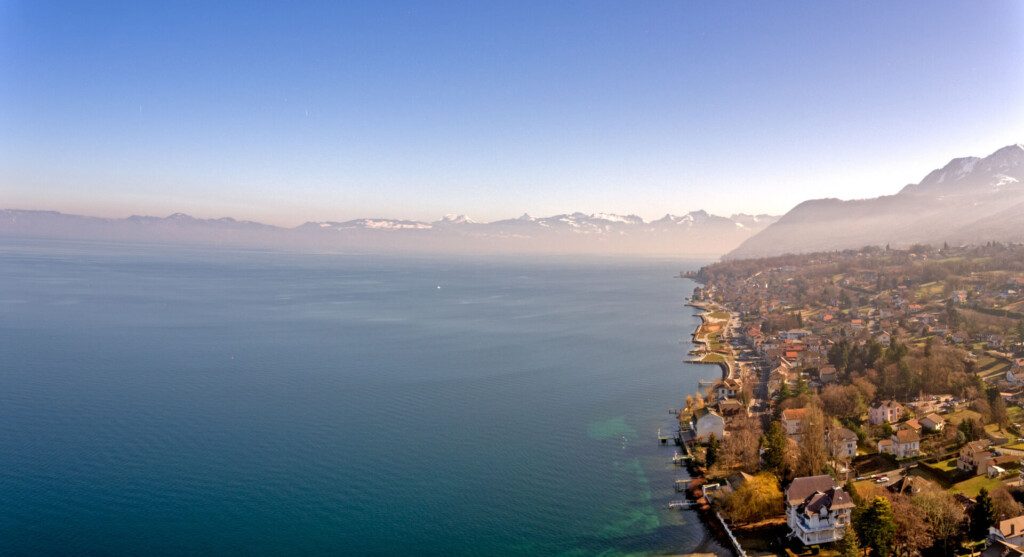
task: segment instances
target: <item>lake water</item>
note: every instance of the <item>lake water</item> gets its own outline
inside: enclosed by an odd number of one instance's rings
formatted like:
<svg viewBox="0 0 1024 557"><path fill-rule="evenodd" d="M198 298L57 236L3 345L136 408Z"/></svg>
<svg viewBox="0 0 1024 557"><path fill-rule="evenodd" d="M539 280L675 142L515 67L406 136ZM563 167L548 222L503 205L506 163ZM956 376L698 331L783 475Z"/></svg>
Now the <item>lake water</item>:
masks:
<svg viewBox="0 0 1024 557"><path fill-rule="evenodd" d="M697 318L683 303L694 284L672 276L695 265L677 261L373 258L3 240L0 244L0 554L134 554L577 555L706 551L728 554L707 536L695 512L666 510L674 478L686 474L669 462L674 448L656 445L656 430L674 423L668 410L696 389L698 378L715 378L719 368L683 363Z"/></svg>

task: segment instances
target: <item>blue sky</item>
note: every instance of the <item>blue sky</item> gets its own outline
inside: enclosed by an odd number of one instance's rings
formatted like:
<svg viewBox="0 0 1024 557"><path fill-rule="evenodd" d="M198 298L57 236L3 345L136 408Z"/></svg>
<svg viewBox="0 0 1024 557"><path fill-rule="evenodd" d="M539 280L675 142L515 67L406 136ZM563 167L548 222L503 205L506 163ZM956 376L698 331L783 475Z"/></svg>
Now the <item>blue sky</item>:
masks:
<svg viewBox="0 0 1024 557"><path fill-rule="evenodd" d="M575 211L635 213L648 218L702 208L716 213L783 212L804 199L818 197L858 198L894 192L956 156L985 155L1006 144L1024 142L1024 2L918 2L325 2L294 6L281 2L6 2L0 8L0 205L114 216L186 212L205 217L232 216L283 224L373 216L433 219L454 211L482 220Z"/></svg>

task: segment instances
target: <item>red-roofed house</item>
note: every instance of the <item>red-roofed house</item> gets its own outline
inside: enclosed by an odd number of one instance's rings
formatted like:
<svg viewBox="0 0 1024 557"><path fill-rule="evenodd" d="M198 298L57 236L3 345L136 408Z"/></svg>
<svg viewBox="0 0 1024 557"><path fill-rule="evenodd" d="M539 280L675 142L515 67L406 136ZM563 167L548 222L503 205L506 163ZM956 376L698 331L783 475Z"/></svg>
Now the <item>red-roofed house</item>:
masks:
<svg viewBox="0 0 1024 557"><path fill-rule="evenodd" d="M878 442L878 449L880 453L886 453L895 455L899 459L907 458L920 455L920 437L918 433L911 429L902 429L895 432L890 439L884 439Z"/></svg>
<svg viewBox="0 0 1024 557"><path fill-rule="evenodd" d="M781 416L781 422L785 431L787 436L798 437L802 434L803 427L803 423L806 413L806 408L791 409L783 409Z"/></svg>

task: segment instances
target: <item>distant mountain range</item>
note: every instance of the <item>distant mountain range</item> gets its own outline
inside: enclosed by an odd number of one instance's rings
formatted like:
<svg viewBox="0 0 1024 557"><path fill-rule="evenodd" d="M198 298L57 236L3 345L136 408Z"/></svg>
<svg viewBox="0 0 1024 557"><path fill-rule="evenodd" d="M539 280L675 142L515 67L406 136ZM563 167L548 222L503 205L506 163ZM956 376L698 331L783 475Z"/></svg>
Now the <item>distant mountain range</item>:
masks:
<svg viewBox="0 0 1024 557"><path fill-rule="evenodd" d="M954 159L942 168L931 172L920 183L908 185L895 195L859 200L818 199L801 203L764 230L748 239L724 257L736 259L825 250L859 248L868 245L908 246L917 243L977 244L991 241L1024 242L1024 144L1003 147L985 158L969 157Z"/></svg>
<svg viewBox="0 0 1024 557"><path fill-rule="evenodd" d="M822 199L805 201L781 217L738 214L727 217L715 216L701 210L647 222L635 215L573 213L537 218L525 214L518 218L480 224L462 215L448 215L434 222L370 218L344 221L308 222L292 229L228 218L198 219L181 213L165 217L136 216L120 219L99 218L45 211L0 210L0 236L245 247L354 253L508 253L665 255L696 258L746 258L825 250L854 249L869 245L908 246L915 243L954 244L1024 241L1024 144L1007 146L984 158L968 157L955 159L893 195L861 200Z"/></svg>
<svg viewBox="0 0 1024 557"><path fill-rule="evenodd" d="M45 211L1 210L0 215L0 236L197 245L212 245L312 251L332 251L350 253L471 253L644 254L704 258L717 257L735 247L776 220L773 216L740 214L722 218L699 210L680 216L671 215L649 222L633 215L573 213L540 218L524 215L518 218L480 224L462 215L448 215L435 222L368 218L341 222L308 222L292 229L228 218L199 219L180 213L164 217L136 216L120 219L99 218Z"/></svg>

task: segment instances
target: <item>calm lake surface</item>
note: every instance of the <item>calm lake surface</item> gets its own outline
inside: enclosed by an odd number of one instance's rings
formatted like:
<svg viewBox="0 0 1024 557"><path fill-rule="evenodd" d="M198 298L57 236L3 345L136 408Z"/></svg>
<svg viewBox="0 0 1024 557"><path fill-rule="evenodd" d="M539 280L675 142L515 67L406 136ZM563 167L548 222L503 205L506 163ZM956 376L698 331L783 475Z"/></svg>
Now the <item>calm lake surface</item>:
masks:
<svg viewBox="0 0 1024 557"><path fill-rule="evenodd" d="M698 379L719 376L718 367L683 364L697 318L683 303L695 284L672 276L696 264L677 261L376 258L0 240L0 554L143 554L570 555L707 552L728 553L708 538L695 512L666 510L674 478L686 474L669 462L674 448L657 446L655 432L674 423L668 410L696 389Z"/></svg>

